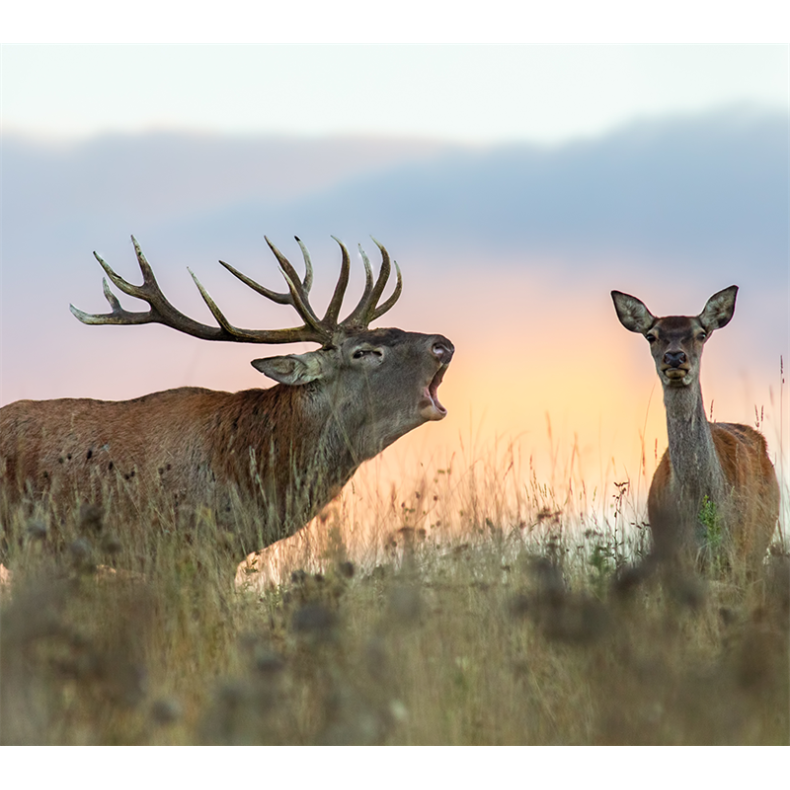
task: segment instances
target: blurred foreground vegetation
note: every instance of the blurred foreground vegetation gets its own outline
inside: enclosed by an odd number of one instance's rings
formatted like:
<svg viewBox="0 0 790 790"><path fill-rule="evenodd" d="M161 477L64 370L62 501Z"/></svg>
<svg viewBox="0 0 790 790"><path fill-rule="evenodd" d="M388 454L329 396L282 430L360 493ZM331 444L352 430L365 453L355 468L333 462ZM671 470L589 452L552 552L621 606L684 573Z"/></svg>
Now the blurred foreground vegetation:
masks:
<svg viewBox="0 0 790 790"><path fill-rule="evenodd" d="M353 509L353 483L324 516L292 542L249 559L231 585L234 563L224 557L223 536L211 530L211 518L193 532L169 528L163 514L102 514L89 506L77 508L54 530L52 514L19 510L15 515L17 540L10 556L13 581L0 591L0 741L4 744L783 744L790 742L790 557L778 537L761 578L747 580L740 574L665 576L641 584L629 568L645 554L649 534L629 510L627 484L616 484L606 518L554 500L551 490L510 472L452 477L449 469L424 475L365 508ZM156 520L157 528L141 533L139 519Z"/></svg>

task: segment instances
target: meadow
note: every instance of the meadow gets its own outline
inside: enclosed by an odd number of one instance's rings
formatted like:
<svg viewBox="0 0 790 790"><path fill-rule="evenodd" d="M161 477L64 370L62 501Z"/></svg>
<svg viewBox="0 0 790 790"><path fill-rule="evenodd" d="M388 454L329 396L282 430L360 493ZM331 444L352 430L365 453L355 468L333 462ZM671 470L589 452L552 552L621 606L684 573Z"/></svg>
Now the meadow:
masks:
<svg viewBox="0 0 790 790"><path fill-rule="evenodd" d="M13 506L0 469L0 563L0 651L0 744L19 744L459 744L787 744L790 740L790 476L786 461L777 464L783 499L782 526L756 577L718 552L715 511L710 515L710 560L705 570L647 575L641 565L651 546L644 499L667 436L659 382L644 341L625 332L612 306L611 289L639 295L660 315L698 314L709 295L736 282L741 290L733 326L706 347L701 380L709 420L748 422L763 431L779 461L788 457L785 383L761 396L781 353L787 356L787 48L474 47L3 48L3 322L1 403L67 397L121 400L185 385L235 391L267 385L242 343L201 343L164 327L86 328L67 308L106 312L94 249L125 279L140 282L129 234L140 240L172 305L203 322L213 318L185 268L195 273L236 325L273 329L293 325L287 304L268 305L216 263L223 260L279 293L283 288L263 233L303 270L293 234L304 240L316 265L315 304L330 304L341 258L332 235L373 252L372 232L403 267L405 293L390 314L395 327L445 334L458 349L441 393L449 418L415 430L359 470L336 500L296 536L259 552L254 514L237 507L234 534L206 508L184 518L129 477L97 510L75 493L56 511L30 497ZM60 749L57 766L19 749L22 773L85 780L96 753ZM634 767L606 752L605 777L656 783L656 759ZM358 759L340 770L381 784L401 761L388 756L368 772ZM720 753L684 764L686 784L692 762L708 784L731 769ZM552 751L552 783L572 761L588 782L599 778L587 752L565 762ZM140 760L124 760L96 771L100 783L123 784ZM299 756L282 778L304 780L308 763L330 776L325 762ZM504 780L536 781L535 750L527 758ZM270 752L253 756L254 779L272 780ZM363 263L354 256L349 293L363 294ZM437 780L446 785L460 751L431 763L441 765ZM222 783L240 764L222 758Z"/></svg>
<svg viewBox="0 0 790 790"><path fill-rule="evenodd" d="M231 537L218 530L209 511L187 530L152 502L135 514L75 505L60 522L44 509L14 509L6 525L17 536L10 556L13 581L2 588L0 604L0 738L3 744L373 744L434 745L787 744L790 740L790 556L786 538L778 531L760 578L749 578L737 568L710 568L704 573L640 579L633 569L650 547L639 490L650 480L606 480L590 489L559 464L546 483L514 443L460 448L444 457L407 458L388 476L386 458L369 462L319 518L293 538L247 558L232 578L237 561L224 550Z"/></svg>

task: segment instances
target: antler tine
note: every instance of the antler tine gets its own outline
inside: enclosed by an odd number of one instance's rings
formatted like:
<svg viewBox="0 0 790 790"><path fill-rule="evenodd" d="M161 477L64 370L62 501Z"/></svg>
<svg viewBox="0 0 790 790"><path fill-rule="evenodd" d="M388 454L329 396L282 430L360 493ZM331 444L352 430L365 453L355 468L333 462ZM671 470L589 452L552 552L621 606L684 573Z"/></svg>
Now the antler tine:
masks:
<svg viewBox="0 0 790 790"><path fill-rule="evenodd" d="M373 288L373 280L372 271L369 259L361 245L362 244L358 244L358 249L364 265L366 281L362 296L357 304L350 314L343 321L341 326L349 326L364 325L364 318Z"/></svg>
<svg viewBox="0 0 790 790"><path fill-rule="evenodd" d="M367 323L371 321L375 312L376 306L390 275L391 269L390 257L385 247L371 236L372 239L379 249L382 255L382 262L377 280L370 297L369 307L367 313Z"/></svg>
<svg viewBox="0 0 790 790"><path fill-rule="evenodd" d="M338 318L342 303L349 280L350 266L350 258L348 250L340 240L333 236L332 237L341 248L342 255L341 270L333 295L322 322L325 326L336 327L338 322Z"/></svg>
<svg viewBox="0 0 790 790"><path fill-rule="evenodd" d="M81 322L94 325L107 324L140 324L161 321L161 308L173 310L162 294L152 270L133 234L131 238L139 266L143 275L143 286L136 286L121 278L94 250L93 254L109 278L123 293L147 302L151 308L147 311L135 312L125 310L110 289L106 278L103 278L103 293L112 309L110 314L88 314L70 304L70 310Z"/></svg>
<svg viewBox="0 0 790 790"><path fill-rule="evenodd" d="M196 275L187 267L188 271L196 285L203 299L217 322L224 331L232 335L236 335L238 331L229 322L206 290L200 282Z"/></svg>
<svg viewBox="0 0 790 790"><path fill-rule="evenodd" d="M214 339L234 340L244 342L282 343L287 342L312 341L322 343L326 342L327 334L321 327L312 327L306 322L304 326L277 330L247 330L236 327L229 322L213 299L194 273L187 267L204 301L220 327L221 332L223 336Z"/></svg>
<svg viewBox="0 0 790 790"><path fill-rule="evenodd" d="M305 294L309 294L313 281L313 269L309 253L306 247L298 236L294 236L302 252L305 263L305 276L303 282L303 286Z"/></svg>
<svg viewBox="0 0 790 790"><path fill-rule="evenodd" d="M371 321L376 320L393 307L399 298L402 292L402 274L396 261L392 261L395 267L397 278L397 282L395 290L388 300L383 304L375 309L372 314Z"/></svg>
<svg viewBox="0 0 790 790"><path fill-rule="evenodd" d="M140 312L130 312L125 310L110 289L106 278L102 278L104 296L112 308L112 312L108 314L90 314L80 310L70 303L69 308L74 316L83 323L90 325L115 324L124 324L122 325L149 323L153 320L150 311Z"/></svg>
<svg viewBox="0 0 790 790"><path fill-rule="evenodd" d="M115 296L110 289L106 278L102 278L102 283L104 296L112 308L113 312L122 310L123 309L119 301Z"/></svg>
<svg viewBox="0 0 790 790"><path fill-rule="evenodd" d="M362 244L358 244L358 248L364 264L366 281L362 299L365 300L369 297L373 287L373 281L372 268L368 257L361 245Z"/></svg>
<svg viewBox="0 0 790 790"><path fill-rule="evenodd" d="M361 245L362 244L358 244L358 248L363 261L365 272L365 287L358 307L367 302L373 289L373 281L372 268L368 257Z"/></svg>
<svg viewBox="0 0 790 790"><path fill-rule="evenodd" d="M375 238L371 237L382 253L382 262L379 274L374 286L371 281L369 261L360 244L359 249L365 263L367 278L366 287L362 297L353 312L340 325L345 327L356 326L362 326L366 327L374 320L382 315L392 307L400 296L402 289L402 278L399 268L396 263L398 281L394 293L382 306L377 307L377 303L387 283L391 270L390 257L386 249Z"/></svg>
<svg viewBox="0 0 790 790"><path fill-rule="evenodd" d="M275 292L259 284L247 276L240 272L231 265L219 259L219 263L229 271L243 283L261 295L279 304L284 304L293 305L293 299L290 293L283 294Z"/></svg>
<svg viewBox="0 0 790 790"><path fill-rule="evenodd" d="M265 235L265 240L276 257L282 273L288 286L293 300L292 304L297 311L307 324L317 331L325 331L309 303L305 289L294 268L286 258Z"/></svg>
<svg viewBox="0 0 790 790"><path fill-rule="evenodd" d="M148 290L145 286L157 287L156 281L150 266L132 235L132 240L135 247L138 263L143 275L143 286L137 286L133 285L120 277L94 250L93 255L102 267L109 278L120 290L128 295L138 298L144 298Z"/></svg>
<svg viewBox="0 0 790 790"><path fill-rule="evenodd" d="M219 263L246 285L261 295L279 304L285 304L294 305L293 297L290 293L282 294L271 290L261 285L236 269L225 261L219 260ZM313 271L310 257L308 251L303 243L298 237L294 237L298 243L301 249L305 260L306 270L304 281L302 283L305 295L309 294L313 280Z"/></svg>
<svg viewBox="0 0 790 790"><path fill-rule="evenodd" d="M94 325L108 324L117 325L135 325L149 323L162 323L183 332L205 339L236 339L228 336L223 328L209 327L193 320L177 311L168 301L159 287L152 269L134 236L131 236L132 241L139 266L143 275L143 286L136 286L121 278L95 251L93 254L110 279L123 293L146 302L149 306L148 311L128 311L123 308L118 300L110 290L107 280L103 278L103 289L105 297L113 310L108 314L88 314L70 305L71 313L83 323Z"/></svg>

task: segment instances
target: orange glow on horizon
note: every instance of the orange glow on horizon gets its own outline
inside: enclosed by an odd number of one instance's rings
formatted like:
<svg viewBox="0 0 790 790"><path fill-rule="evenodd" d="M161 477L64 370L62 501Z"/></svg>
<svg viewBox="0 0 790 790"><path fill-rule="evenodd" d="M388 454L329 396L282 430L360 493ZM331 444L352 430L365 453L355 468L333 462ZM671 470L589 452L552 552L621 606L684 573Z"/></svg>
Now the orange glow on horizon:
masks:
<svg viewBox="0 0 790 790"><path fill-rule="evenodd" d="M383 322L413 331L442 332L454 342L457 351L438 394L449 413L443 421L421 426L386 450L374 473L386 487L418 463L441 468L452 456L469 465L511 445L520 453L526 474L531 468L539 480L564 491L570 483L603 492L615 482L632 481L633 495L642 501L656 465L667 445L662 393L645 340L619 326L607 289L617 286L602 275L590 275L590 282L564 283L565 274L551 262L525 272L523 262L511 261L509 271L488 284L479 267L462 261L455 276L434 281L430 262L413 261L405 274L404 296ZM252 358L305 350L310 346L250 346L201 342L160 327L85 327L74 322L69 328L79 340L69 364L75 373L67 386L45 366L33 366L23 381L6 382L10 399L72 396L119 400L177 386L197 386L232 391L271 384L248 364ZM703 360L703 397L717 420L755 424L755 410L765 409L762 427L774 459L780 446L779 377L752 366L737 313L732 323L713 338ZM752 378L732 374L730 359L745 360ZM366 463L357 476L373 475ZM650 305L650 283L641 291ZM270 319L257 315L260 325ZM783 393L787 413L788 392Z"/></svg>

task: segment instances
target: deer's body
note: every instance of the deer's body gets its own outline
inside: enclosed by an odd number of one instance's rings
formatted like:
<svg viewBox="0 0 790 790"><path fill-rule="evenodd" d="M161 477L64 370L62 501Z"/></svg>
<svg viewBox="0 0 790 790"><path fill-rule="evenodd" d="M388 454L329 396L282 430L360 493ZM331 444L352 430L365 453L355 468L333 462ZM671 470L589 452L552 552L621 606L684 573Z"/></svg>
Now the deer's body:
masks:
<svg viewBox="0 0 790 790"><path fill-rule="evenodd" d="M705 506L705 496L715 507L715 514L729 539L734 553L752 567L760 563L770 543L779 513L779 489L764 437L751 427L742 424L710 423L706 421L703 430L695 433L707 432L708 437L703 445L684 444L679 432L672 432L668 448L654 474L648 497L648 514L657 553L661 556L668 556L684 543L684 533L691 542L691 549L698 551L706 545L708 526L699 518Z"/></svg>
<svg viewBox="0 0 790 790"><path fill-rule="evenodd" d="M699 378L702 349L711 332L729 323L734 311L737 289L733 286L712 296L702 313L697 317L676 316L657 318L636 298L616 291L612 293L618 316L627 329L643 334L649 341L659 377L663 386L669 446L654 475L648 497L648 515L653 536L655 555L660 559L677 557L683 551L697 554L721 540L725 549L752 567L760 564L771 540L779 513L779 489L764 437L751 427L742 424L712 423L706 418Z"/></svg>
<svg viewBox="0 0 790 790"><path fill-rule="evenodd" d="M269 543L292 534L338 493L362 461L375 455L371 448L347 447L327 403L315 387L276 386L270 389L228 393L196 388L172 389L128 401L115 402L80 399L17 402L0 411L0 452L6 463L6 485L57 500L64 497L71 502L76 494L91 502L99 501L108 489L128 496L121 500L133 503L138 495L155 496L182 512L208 506L220 520L238 504L252 513L265 516L264 533Z"/></svg>
<svg viewBox="0 0 790 790"><path fill-rule="evenodd" d="M367 323L395 301L376 307L389 266L387 256L375 288L365 259L369 283L352 319L338 325L336 318L348 274L348 258L344 247L344 272L326 318L318 320L307 302L311 271L306 253L308 275L302 283L285 261L291 296L267 293L272 298L294 304L307 323L301 330L259 331L263 338L254 342L284 342L300 339L324 338L324 346L315 352L254 360L252 365L280 383L272 388L229 393L196 388L179 388L118 402L77 399L19 401L0 409L0 483L5 503L46 496L56 507L82 501L127 506L155 501L189 517L208 506L219 523L232 531L253 530L242 536L244 553L261 548L296 532L339 492L361 463L425 421L442 419L446 414L436 392L453 353L453 345L443 336L408 332L398 329L367 329ZM248 342L252 331L232 328L202 290L220 325L219 330L196 323L177 313L161 296L146 261L137 247L150 313L126 313L110 294L113 314L91 317L76 311L83 321L97 323L140 323L153 313L158 321L209 339L234 339L235 332ZM113 274L124 291L140 290ZM208 332L228 334L212 338ZM239 506L246 518L238 520Z"/></svg>

